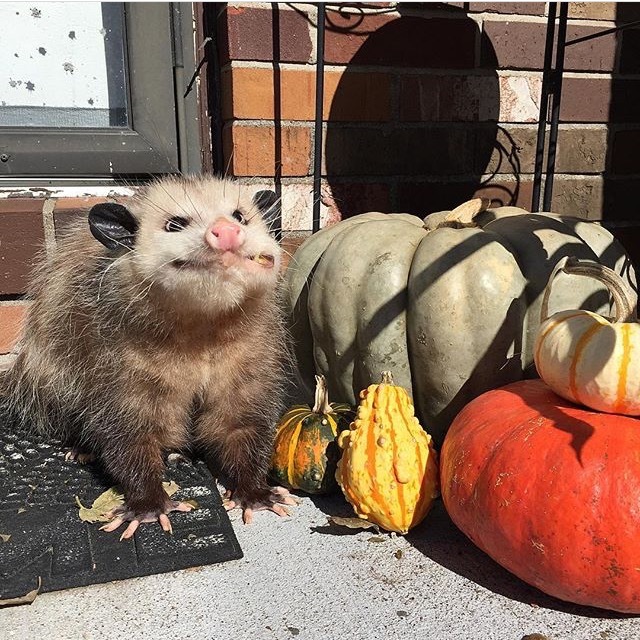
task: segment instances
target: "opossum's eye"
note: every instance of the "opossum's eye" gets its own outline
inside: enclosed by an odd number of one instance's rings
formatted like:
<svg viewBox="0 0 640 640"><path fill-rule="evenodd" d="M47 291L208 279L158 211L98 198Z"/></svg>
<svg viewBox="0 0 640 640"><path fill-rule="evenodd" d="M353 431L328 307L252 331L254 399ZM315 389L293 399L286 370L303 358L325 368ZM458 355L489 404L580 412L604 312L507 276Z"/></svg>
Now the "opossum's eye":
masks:
<svg viewBox="0 0 640 640"><path fill-rule="evenodd" d="M247 221L244 215L241 211L237 210L236 210L232 213L232 217L241 224L246 225Z"/></svg>
<svg viewBox="0 0 640 640"><path fill-rule="evenodd" d="M182 230L188 226L191 221L187 218L179 216L175 216L166 221L164 229L168 232L178 232Z"/></svg>

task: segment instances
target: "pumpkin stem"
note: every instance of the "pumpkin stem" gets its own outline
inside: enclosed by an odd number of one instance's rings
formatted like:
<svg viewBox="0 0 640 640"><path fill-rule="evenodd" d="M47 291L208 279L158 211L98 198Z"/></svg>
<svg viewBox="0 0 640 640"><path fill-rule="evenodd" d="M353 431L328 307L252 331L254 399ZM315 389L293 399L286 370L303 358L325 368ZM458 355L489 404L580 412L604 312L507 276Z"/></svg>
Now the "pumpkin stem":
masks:
<svg viewBox="0 0 640 640"><path fill-rule="evenodd" d="M450 211L443 211L431 214L424 218L423 228L428 231L443 227L461 228L468 227L475 227L479 226L475 217L490 207L491 201L485 198L475 198L462 204Z"/></svg>
<svg viewBox="0 0 640 640"><path fill-rule="evenodd" d="M541 323L548 318L548 306L552 282L560 271L573 275L579 275L594 278L606 286L612 296L615 306L615 315L613 321L617 323L633 322L637 321L635 310L635 293L626 281L610 268L598 263L581 261L574 257L567 257L558 262L551 273L544 292L541 308Z"/></svg>
<svg viewBox="0 0 640 640"><path fill-rule="evenodd" d="M393 385L394 383L391 371L386 371L382 372L382 379L381 384L386 384Z"/></svg>
<svg viewBox="0 0 640 640"><path fill-rule="evenodd" d="M328 394L327 386L325 377L321 375L316 375L315 401L312 410L313 413L318 414L322 414L324 415L334 413L334 411L330 404Z"/></svg>

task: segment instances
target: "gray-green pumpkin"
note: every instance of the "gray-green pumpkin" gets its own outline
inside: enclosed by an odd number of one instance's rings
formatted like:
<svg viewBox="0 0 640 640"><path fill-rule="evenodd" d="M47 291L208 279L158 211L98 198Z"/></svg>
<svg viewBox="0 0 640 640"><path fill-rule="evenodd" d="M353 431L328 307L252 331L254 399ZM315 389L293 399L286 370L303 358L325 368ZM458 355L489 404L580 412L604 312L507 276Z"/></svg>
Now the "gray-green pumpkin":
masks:
<svg viewBox="0 0 640 640"><path fill-rule="evenodd" d="M477 198L450 211L434 213L423 220L410 214L364 213L326 228L307 239L296 253L286 272L286 292L301 381L311 392L315 373L325 375L330 395L355 404L359 391L376 382L382 370L392 370L397 384L411 389L418 417L440 445L452 419L467 402L486 391L523 378L536 376L532 350L540 320L541 293L556 262L566 256L601 262L635 284L635 275L625 251L609 232L596 223L549 213L533 214L515 207L487 208L488 202ZM610 309L609 294L603 286L584 278L561 276L553 292L548 312L581 308L607 315Z"/></svg>

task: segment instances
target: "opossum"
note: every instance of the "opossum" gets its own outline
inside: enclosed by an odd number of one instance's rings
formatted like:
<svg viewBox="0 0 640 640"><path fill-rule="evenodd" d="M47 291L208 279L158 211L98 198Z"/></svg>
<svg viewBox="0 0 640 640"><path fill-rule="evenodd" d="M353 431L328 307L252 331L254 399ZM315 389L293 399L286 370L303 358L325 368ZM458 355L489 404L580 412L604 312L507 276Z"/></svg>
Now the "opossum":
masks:
<svg viewBox="0 0 640 640"><path fill-rule="evenodd" d="M192 450L202 455L214 472L221 472L233 486L227 508L241 505L246 523L251 520L253 510L266 508L284 516L284 504L295 504L285 489L269 487L267 477L275 426L283 408L283 395L290 351L277 293L281 251L262 215L261 208L274 205L275 194L265 191L255 194L234 180L208 176L158 178L125 204L111 202L94 205L86 219L71 225L59 243L54 257L38 266L29 291L33 300L15 363L5 376L3 393L10 412L18 422L64 440L73 447L72 457L96 456L125 495L125 505L103 529L112 531L129 521L122 538L130 538L142 522L159 521L164 530L172 529L167 513L190 510L190 505L170 500L161 487L167 453Z"/></svg>

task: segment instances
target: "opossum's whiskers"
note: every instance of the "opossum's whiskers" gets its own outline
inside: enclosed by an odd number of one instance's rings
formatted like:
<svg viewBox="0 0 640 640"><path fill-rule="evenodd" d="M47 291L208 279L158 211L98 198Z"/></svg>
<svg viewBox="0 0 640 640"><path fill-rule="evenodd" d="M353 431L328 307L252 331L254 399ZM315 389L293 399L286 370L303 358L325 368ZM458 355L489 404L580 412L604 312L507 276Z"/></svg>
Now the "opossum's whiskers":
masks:
<svg viewBox="0 0 640 640"><path fill-rule="evenodd" d="M184 194L187 199L189 202L196 216L203 222L204 222L201 215L190 196L187 189L185 184L183 187Z"/></svg>
<svg viewBox="0 0 640 640"><path fill-rule="evenodd" d="M98 286L98 290L97 295L96 302L99 302L100 300L101 293L104 279L106 275L111 269L113 267L120 261L124 258L128 256L128 254L124 254L111 262L102 273Z"/></svg>

